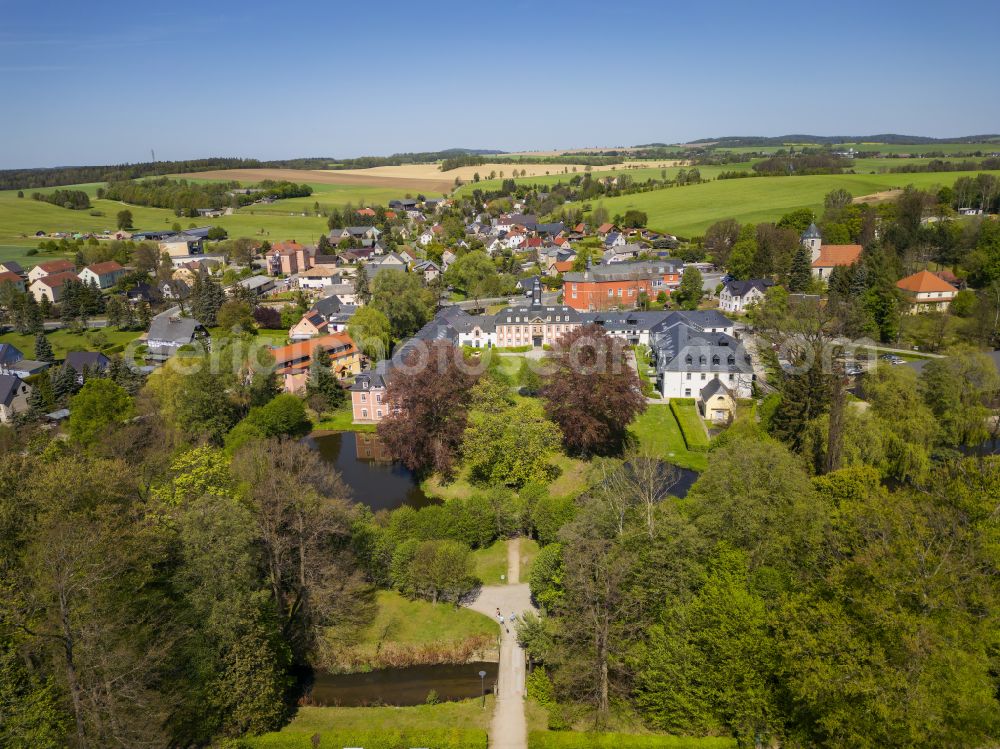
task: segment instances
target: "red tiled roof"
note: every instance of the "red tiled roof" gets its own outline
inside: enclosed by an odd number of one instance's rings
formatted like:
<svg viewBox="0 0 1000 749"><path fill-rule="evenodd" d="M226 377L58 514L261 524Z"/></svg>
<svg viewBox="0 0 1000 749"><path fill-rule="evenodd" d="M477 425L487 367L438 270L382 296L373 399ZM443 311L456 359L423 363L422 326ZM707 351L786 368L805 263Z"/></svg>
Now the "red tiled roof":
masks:
<svg viewBox="0 0 1000 749"><path fill-rule="evenodd" d="M78 281L80 280L76 274L72 272L61 272L59 273L53 273L38 279L37 283L41 283L51 288L56 288L63 285L68 281Z"/></svg>
<svg viewBox="0 0 1000 749"><path fill-rule="evenodd" d="M819 257L812 263L812 267L824 267L847 266L851 265L858 261L863 250L862 246L858 244L850 245L822 245L820 251Z"/></svg>
<svg viewBox="0 0 1000 749"><path fill-rule="evenodd" d="M614 225L610 223L603 223L597 230L598 233L605 234L610 232L614 230Z"/></svg>
<svg viewBox="0 0 1000 749"><path fill-rule="evenodd" d="M939 292L955 292L958 290L953 286L927 270L926 269L898 281L896 285L900 289L914 293Z"/></svg>
<svg viewBox="0 0 1000 749"><path fill-rule="evenodd" d="M0 284L7 282L19 283L23 280L19 275L12 272L2 272L0 275Z"/></svg>
<svg viewBox="0 0 1000 749"><path fill-rule="evenodd" d="M556 271L561 273L573 270L574 261L570 260L565 261L561 261L554 263L554 267Z"/></svg>
<svg viewBox="0 0 1000 749"><path fill-rule="evenodd" d="M48 274L52 274L75 270L75 265L72 261L66 260L56 260L44 263L40 263L38 266Z"/></svg>
<svg viewBox="0 0 1000 749"><path fill-rule="evenodd" d="M293 240L288 241L282 241L273 243L271 247L271 251L284 251L288 250L295 251L305 249L302 245Z"/></svg>
<svg viewBox="0 0 1000 749"><path fill-rule="evenodd" d="M328 350L346 345L350 347L343 352L331 355L334 360L357 353L357 348L352 338L346 333L336 333L318 337L276 348L271 350L280 374L306 369L310 365L313 351L320 346Z"/></svg>
<svg viewBox="0 0 1000 749"><path fill-rule="evenodd" d="M93 264L87 267L87 269L98 275L103 275L124 269L118 262L112 260Z"/></svg>

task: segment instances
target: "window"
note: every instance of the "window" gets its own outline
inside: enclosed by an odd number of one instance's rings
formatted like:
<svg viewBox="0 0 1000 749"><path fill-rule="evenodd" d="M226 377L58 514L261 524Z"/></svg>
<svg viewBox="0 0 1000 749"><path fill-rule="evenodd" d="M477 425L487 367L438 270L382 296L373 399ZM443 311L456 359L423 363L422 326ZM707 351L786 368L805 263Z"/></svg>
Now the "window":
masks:
<svg viewBox="0 0 1000 749"><path fill-rule="evenodd" d="M685 388L684 392L684 396L688 398L691 394L691 389L689 388Z"/></svg>
<svg viewBox="0 0 1000 749"><path fill-rule="evenodd" d="M706 373L702 372L700 376L700 379L703 381L707 380L706 379Z"/></svg>
<svg viewBox="0 0 1000 749"><path fill-rule="evenodd" d="M693 359L691 355L690 354L685 357L685 363L689 364L693 364Z"/></svg>
<svg viewBox="0 0 1000 749"><path fill-rule="evenodd" d="M713 355L712 358L712 364L715 365L719 365L720 363L720 357L717 355Z"/></svg>
<svg viewBox="0 0 1000 749"><path fill-rule="evenodd" d="M367 419L368 417L368 411L367 409L363 409L362 412L362 418Z"/></svg>
<svg viewBox="0 0 1000 749"><path fill-rule="evenodd" d="M692 378L692 374L691 372L687 372L686 375L686 379L689 380Z"/></svg>
<svg viewBox="0 0 1000 749"><path fill-rule="evenodd" d="M614 289L610 288L608 290L608 295L609 297L613 297L614 293Z"/></svg>
<svg viewBox="0 0 1000 749"><path fill-rule="evenodd" d="M367 398L366 394L362 393L360 397L361 402L363 403L367 402Z"/></svg>
<svg viewBox="0 0 1000 749"><path fill-rule="evenodd" d="M727 364L730 365L734 365L735 363L735 358L734 356L730 354L727 358Z"/></svg>
<svg viewBox="0 0 1000 749"><path fill-rule="evenodd" d="M382 398L381 394L377 394L376 397L376 402L378 403L382 403Z"/></svg>
<svg viewBox="0 0 1000 749"><path fill-rule="evenodd" d="M378 409L377 412L377 417L380 418L381 418L383 414L381 409Z"/></svg>
<svg viewBox="0 0 1000 749"><path fill-rule="evenodd" d="M735 375L731 373L729 375L729 381L731 382L735 380Z"/></svg>

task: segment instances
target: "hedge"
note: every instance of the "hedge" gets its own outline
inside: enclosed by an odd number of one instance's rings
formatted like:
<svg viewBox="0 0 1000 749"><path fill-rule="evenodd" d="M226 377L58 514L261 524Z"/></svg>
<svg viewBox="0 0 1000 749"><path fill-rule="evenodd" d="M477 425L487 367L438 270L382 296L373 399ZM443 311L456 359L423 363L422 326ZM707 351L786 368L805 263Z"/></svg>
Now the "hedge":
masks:
<svg viewBox="0 0 1000 749"><path fill-rule="evenodd" d="M639 735L615 733L563 732L530 732L528 743L529 749L734 749L738 745L734 739L721 737L691 737L668 735Z"/></svg>
<svg viewBox="0 0 1000 749"><path fill-rule="evenodd" d="M694 399L686 398L672 398L669 403L671 411L676 419L688 450L694 452L707 452L709 444L708 437L697 410Z"/></svg>
<svg viewBox="0 0 1000 749"><path fill-rule="evenodd" d="M316 732L320 735L319 749L342 749L346 747L362 747L366 749L411 749L415 747L426 747L436 749L487 749L487 733L482 730L452 728L405 731L393 730L325 730ZM283 731L250 738L243 738L228 745L235 749L313 749L312 733Z"/></svg>

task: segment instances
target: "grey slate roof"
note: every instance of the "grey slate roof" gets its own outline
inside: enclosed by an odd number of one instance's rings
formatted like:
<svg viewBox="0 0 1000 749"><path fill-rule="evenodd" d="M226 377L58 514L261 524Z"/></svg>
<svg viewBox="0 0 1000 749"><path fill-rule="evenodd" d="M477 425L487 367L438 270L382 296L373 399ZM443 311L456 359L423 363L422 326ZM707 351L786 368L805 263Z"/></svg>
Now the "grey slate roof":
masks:
<svg viewBox="0 0 1000 749"><path fill-rule="evenodd" d="M169 314L165 312L155 316L152 320L147 338L150 343L157 342L169 342L181 345L191 342L197 329L203 327L201 323L193 318Z"/></svg>
<svg viewBox="0 0 1000 749"><path fill-rule="evenodd" d="M6 406L10 406L17 394L22 382L21 378L14 375L0 375L0 404Z"/></svg>
<svg viewBox="0 0 1000 749"><path fill-rule="evenodd" d="M821 234L816 224L813 222L802 235L803 240L804 239L821 238Z"/></svg>
<svg viewBox="0 0 1000 749"><path fill-rule="evenodd" d="M24 358L21 351L11 344L7 343L2 343L0 346L0 365L12 364L21 360Z"/></svg>
<svg viewBox="0 0 1000 749"><path fill-rule="evenodd" d="M680 273L682 269L680 262L665 260L646 261L593 266L589 270L581 272L568 272L563 274L564 281L573 282L578 282L594 280L603 281L637 280L642 278L661 277L668 273Z"/></svg>
<svg viewBox="0 0 1000 749"><path fill-rule="evenodd" d="M661 332L651 335L651 345L656 361L656 372L679 371L752 374L753 370L750 358L738 340L724 333L708 333L700 332L686 325L681 324L672 326Z"/></svg>
<svg viewBox="0 0 1000 749"><path fill-rule="evenodd" d="M103 354L99 352L80 351L68 352L63 365L73 368L79 375L83 373L85 369L98 369L102 371L106 369L111 361Z"/></svg>
<svg viewBox="0 0 1000 749"><path fill-rule="evenodd" d="M743 281L738 281L734 280L727 283L725 288L733 297L741 297L753 289L758 289L762 292L766 292L767 289L774 285L774 282L766 279L750 279Z"/></svg>
<svg viewBox="0 0 1000 749"><path fill-rule="evenodd" d="M731 395L729 388L719 379L712 378L705 387L702 388L700 392L701 399L704 401L710 398L720 391L728 395Z"/></svg>

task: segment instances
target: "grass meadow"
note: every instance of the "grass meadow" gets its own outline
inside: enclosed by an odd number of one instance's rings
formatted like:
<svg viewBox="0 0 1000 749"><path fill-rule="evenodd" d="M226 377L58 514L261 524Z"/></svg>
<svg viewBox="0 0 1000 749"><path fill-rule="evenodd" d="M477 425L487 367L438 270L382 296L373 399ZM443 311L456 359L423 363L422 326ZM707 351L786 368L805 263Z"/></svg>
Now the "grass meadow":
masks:
<svg viewBox="0 0 1000 749"><path fill-rule="evenodd" d="M856 197L910 185L922 188L949 185L962 176L974 176L981 172L947 172L949 173L812 175L795 177L765 177L717 181L608 198L601 201L612 215L635 209L647 212L649 227L687 237L699 235L714 222L726 218L734 218L743 223L772 221L797 208L811 208L818 212L822 209L824 196L832 190L843 188ZM988 172L1000 177L1000 171Z"/></svg>

